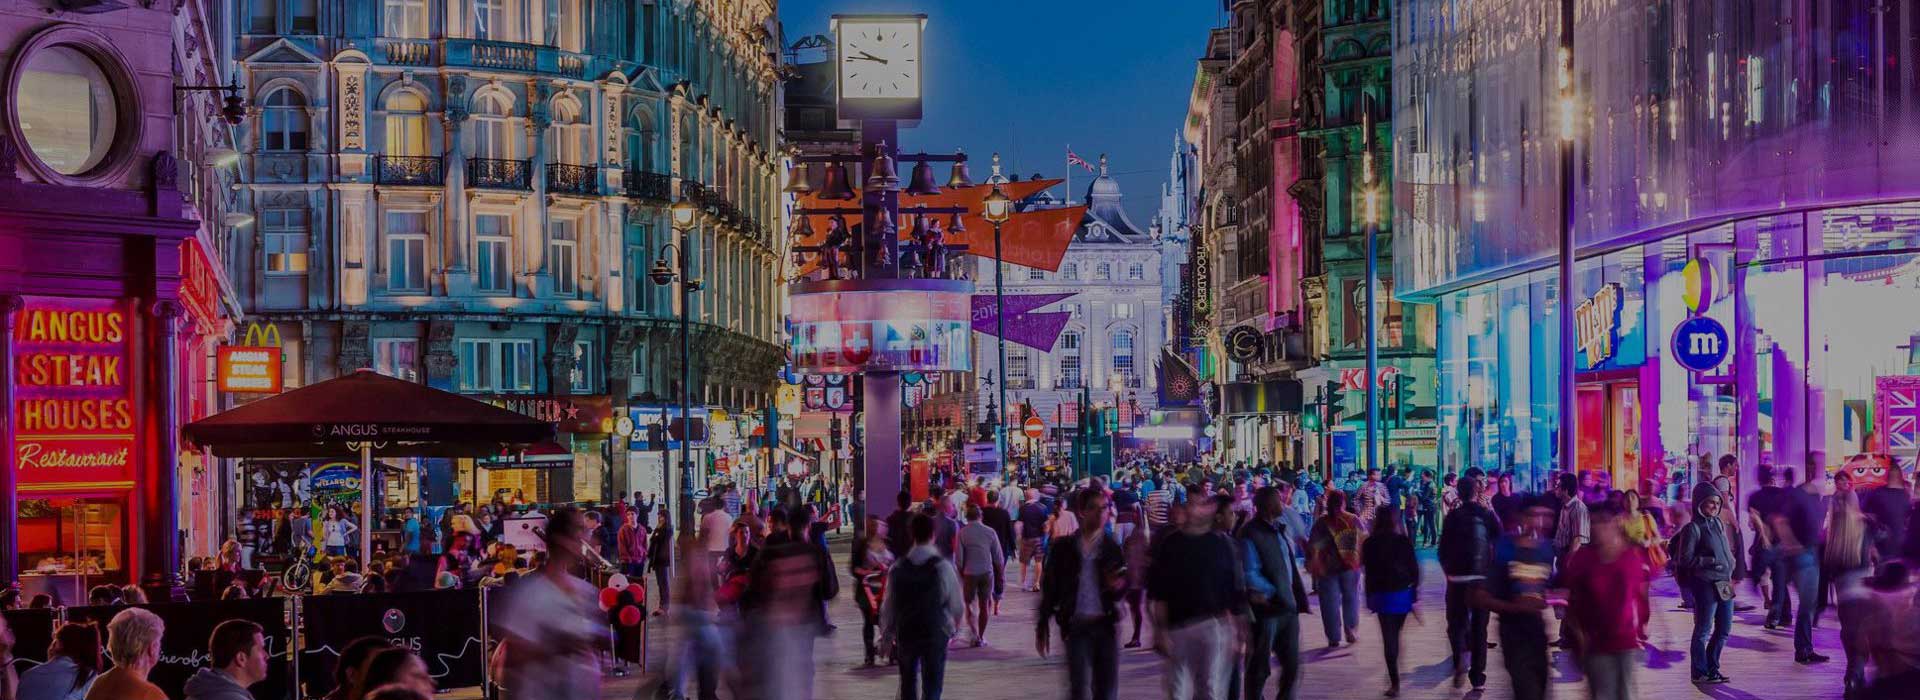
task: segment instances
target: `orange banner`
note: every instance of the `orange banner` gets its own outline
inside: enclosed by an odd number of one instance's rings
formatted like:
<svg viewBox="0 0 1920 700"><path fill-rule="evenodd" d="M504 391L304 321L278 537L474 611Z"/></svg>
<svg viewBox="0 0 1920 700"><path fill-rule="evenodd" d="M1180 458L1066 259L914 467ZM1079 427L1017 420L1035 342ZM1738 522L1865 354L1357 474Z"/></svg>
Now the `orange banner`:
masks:
<svg viewBox="0 0 1920 700"><path fill-rule="evenodd" d="M1086 210L1085 205L1014 213L1003 227L1003 253L1006 262L1056 271ZM948 189L937 195L902 197L901 207L904 213L917 206L934 207L964 207L963 223L967 231L961 236L947 238L950 245L967 245L969 254L990 259L992 255L992 225L981 216L982 203L991 190L991 185L977 185L972 187ZM1003 192L1015 201L1023 200L1060 183L1057 178L1011 182L1002 185ZM832 215L812 215L810 223L814 232L812 236L793 242L797 245L820 245L832 220ZM844 202L819 200L815 194L800 199L800 208L859 207L858 199ZM803 277L821 267L817 258L811 257L795 276ZM911 217L904 214L898 227L901 239L907 239L911 231ZM850 225L859 226L858 216L847 216ZM948 219L942 215L939 219L944 226Z"/></svg>

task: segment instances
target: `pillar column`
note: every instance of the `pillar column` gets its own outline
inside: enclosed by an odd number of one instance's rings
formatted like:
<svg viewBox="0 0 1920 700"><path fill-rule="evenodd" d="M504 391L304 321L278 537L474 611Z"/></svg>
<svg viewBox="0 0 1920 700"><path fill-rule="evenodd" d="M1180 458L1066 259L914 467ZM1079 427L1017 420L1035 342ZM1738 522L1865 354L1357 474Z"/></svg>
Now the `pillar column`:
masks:
<svg viewBox="0 0 1920 700"><path fill-rule="evenodd" d="M161 601L175 599L183 590L179 572L180 566L179 487L177 473L180 426L177 402L178 390L178 325L183 309L176 300L160 299L147 308L149 332L145 339L146 368L145 433L151 441L138 478L145 486L135 491L142 511L139 556L143 585L149 589L150 599Z"/></svg>
<svg viewBox="0 0 1920 700"><path fill-rule="evenodd" d="M14 360L12 352L12 341L18 311L23 308L24 302L18 295L0 296L0 404L9 418L0 421L0 587L11 585L18 580L18 540L17 453L14 444L14 422L11 418L15 407L14 388Z"/></svg>

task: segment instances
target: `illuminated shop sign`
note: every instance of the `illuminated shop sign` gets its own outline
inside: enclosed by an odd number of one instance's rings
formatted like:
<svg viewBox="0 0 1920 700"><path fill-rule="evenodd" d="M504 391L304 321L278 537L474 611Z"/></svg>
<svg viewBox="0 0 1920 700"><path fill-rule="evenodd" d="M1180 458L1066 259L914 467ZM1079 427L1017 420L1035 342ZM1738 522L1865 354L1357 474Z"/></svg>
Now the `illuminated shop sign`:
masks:
<svg viewBox="0 0 1920 700"><path fill-rule="evenodd" d="M1576 342L1585 359L1584 369L1595 368L1612 358L1618 346L1618 335L1623 304L1623 287L1618 283L1607 283L1592 297L1582 302L1575 310Z"/></svg>
<svg viewBox="0 0 1920 700"><path fill-rule="evenodd" d="M229 346L217 350L218 389L223 392L254 393L278 393L283 390L282 349L277 347L257 347Z"/></svg>
<svg viewBox="0 0 1920 700"><path fill-rule="evenodd" d="M806 372L845 373L868 370L917 371L971 370L971 294L967 292L913 290L837 291L793 294L790 303L794 325L791 355L796 369Z"/></svg>
<svg viewBox="0 0 1920 700"><path fill-rule="evenodd" d="M74 486L130 486L136 426L131 392L130 343L133 328L125 304L115 300L86 300L29 297L18 317L12 342L15 361L14 444L22 489Z"/></svg>

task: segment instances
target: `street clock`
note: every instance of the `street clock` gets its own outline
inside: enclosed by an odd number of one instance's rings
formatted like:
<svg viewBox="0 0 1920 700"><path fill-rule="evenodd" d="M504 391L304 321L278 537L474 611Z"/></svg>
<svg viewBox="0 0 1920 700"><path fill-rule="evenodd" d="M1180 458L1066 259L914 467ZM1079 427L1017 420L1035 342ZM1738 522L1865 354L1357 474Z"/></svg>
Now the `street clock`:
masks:
<svg viewBox="0 0 1920 700"><path fill-rule="evenodd" d="M837 15L831 20L836 44L836 95L839 118L853 120L919 120L922 114L924 52L922 41L926 15Z"/></svg>

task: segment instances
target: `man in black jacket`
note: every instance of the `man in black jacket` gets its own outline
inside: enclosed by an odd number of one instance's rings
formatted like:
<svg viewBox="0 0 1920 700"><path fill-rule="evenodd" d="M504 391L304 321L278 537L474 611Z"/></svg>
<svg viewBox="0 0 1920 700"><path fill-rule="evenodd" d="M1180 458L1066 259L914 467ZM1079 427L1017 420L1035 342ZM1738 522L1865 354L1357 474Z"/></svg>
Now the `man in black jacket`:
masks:
<svg viewBox="0 0 1920 700"><path fill-rule="evenodd" d="M1287 503L1281 489L1269 486L1260 489L1255 496L1256 515L1241 530L1238 536L1244 570L1245 586L1252 611L1244 676L1245 686L1244 699L1259 700L1273 661L1280 663L1281 671L1276 699L1293 700L1300 670L1300 630L1297 616L1308 612L1307 593L1295 563L1295 543L1301 534L1292 532L1284 515Z"/></svg>
<svg viewBox="0 0 1920 700"><path fill-rule="evenodd" d="M1502 532L1498 517L1476 499L1485 485L1479 478L1463 477L1456 484L1461 503L1447 515L1443 523L1439 548L1440 562L1447 581L1445 598L1447 629L1452 655L1455 688L1461 687L1469 677L1475 690L1483 689L1486 682L1488 611L1473 604L1473 591L1485 583L1493 557L1493 546Z"/></svg>
<svg viewBox="0 0 1920 700"><path fill-rule="evenodd" d="M1103 491L1088 489L1075 493L1072 500L1080 528L1071 539L1053 541L1041 576L1041 599L1037 614L1036 647L1042 658L1050 652L1049 624L1058 624L1066 644L1071 700L1114 700L1117 696L1118 655L1117 604L1125 584L1126 562L1119 544L1105 534L1108 498ZM1080 588L1083 577L1099 583L1099 591L1084 591Z"/></svg>

